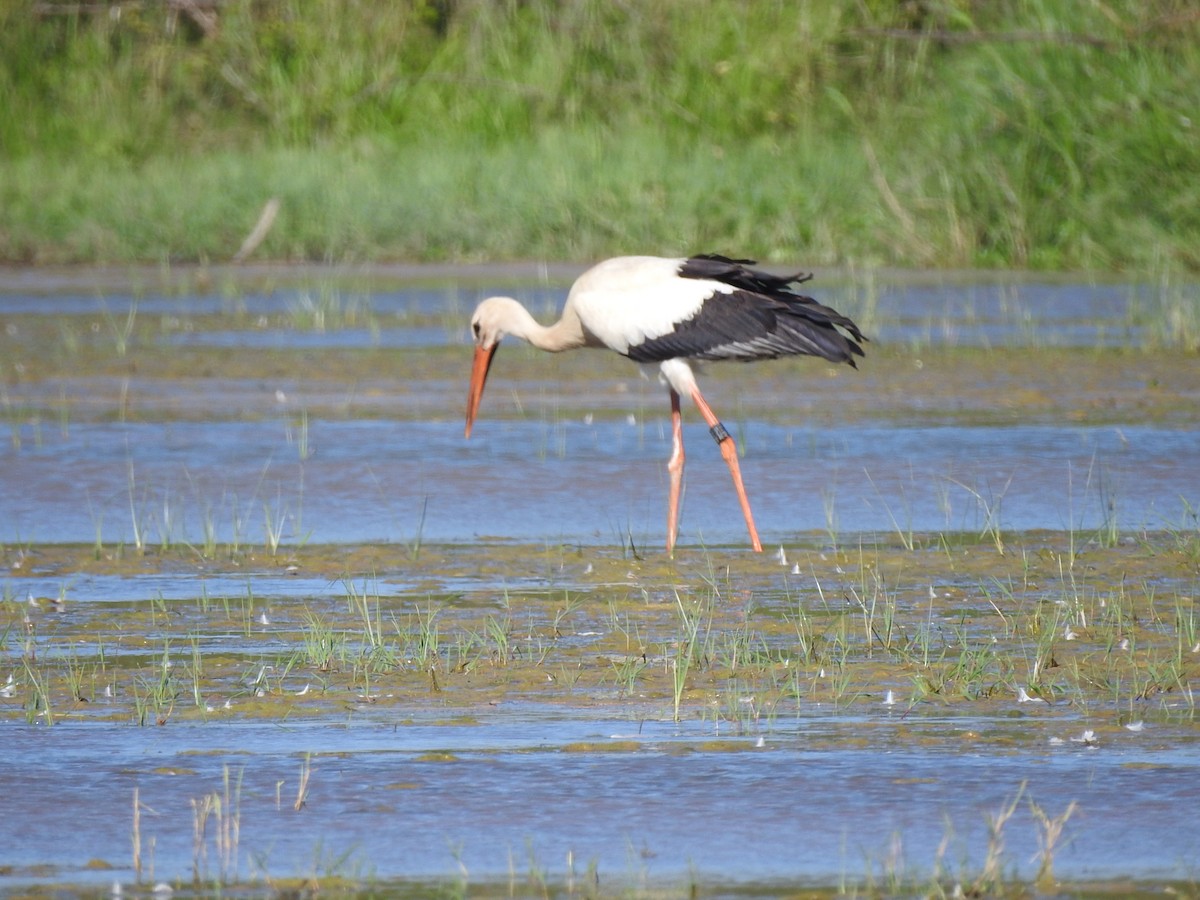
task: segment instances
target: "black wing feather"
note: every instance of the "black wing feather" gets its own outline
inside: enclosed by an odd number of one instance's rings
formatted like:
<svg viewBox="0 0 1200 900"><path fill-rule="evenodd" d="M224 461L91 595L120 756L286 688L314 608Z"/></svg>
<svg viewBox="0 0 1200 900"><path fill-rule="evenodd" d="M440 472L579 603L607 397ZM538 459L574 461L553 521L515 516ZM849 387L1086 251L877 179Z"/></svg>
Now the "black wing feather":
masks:
<svg viewBox="0 0 1200 900"><path fill-rule="evenodd" d="M779 292L790 293L789 286L794 283L803 283L811 280L813 276L800 274L785 276L778 276L748 267L757 264L753 259L733 259L715 254L702 254L688 258L679 271L680 276L686 278L716 280L747 291L769 295Z"/></svg>
<svg viewBox="0 0 1200 900"><path fill-rule="evenodd" d="M791 285L808 281L812 275L778 276L751 268L754 260L732 259L712 253L688 258L679 269L680 277L718 281L735 289L727 294L716 290L694 317L678 324L672 332L630 348L627 355L637 362L655 362L682 357L700 360L750 360L776 358L789 355L812 355L854 366L854 355L864 355L859 342L867 341L853 320L790 289Z"/></svg>

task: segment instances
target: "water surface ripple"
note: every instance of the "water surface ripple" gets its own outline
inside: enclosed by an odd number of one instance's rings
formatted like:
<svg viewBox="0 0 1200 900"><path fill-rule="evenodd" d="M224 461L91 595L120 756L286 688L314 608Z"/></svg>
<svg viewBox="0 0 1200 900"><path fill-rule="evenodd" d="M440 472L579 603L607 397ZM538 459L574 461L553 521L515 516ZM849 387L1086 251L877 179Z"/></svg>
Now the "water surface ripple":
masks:
<svg viewBox="0 0 1200 900"><path fill-rule="evenodd" d="M465 443L459 423L367 421L309 421L303 460L295 426L289 421L242 422L80 423L0 448L6 488L0 495L0 541L89 542L202 543L206 536L261 545L273 531L286 542L410 541L419 533L429 540L456 542L483 536L571 543L613 542L633 533L641 544L659 544L665 526L667 421L619 423L488 421ZM1048 529L1153 529L1180 525L1188 508L1200 508L1200 430L1126 426L884 427L856 423L809 429L749 421L739 435L747 450L741 466L765 542L786 543L800 532L916 532ZM689 447L681 541L730 544L743 538L743 526L725 467L702 426L685 428Z"/></svg>
<svg viewBox="0 0 1200 900"><path fill-rule="evenodd" d="M571 853L579 868L594 864L602 878L735 879L830 882L902 864L928 872L947 838L946 866L978 869L987 845L987 821L1020 795L1024 800L1005 829L1005 849L1024 878L1036 870L1037 830L1028 800L1054 816L1076 801L1070 840L1055 856L1059 877L1100 880L1128 874L1133 859L1140 877L1179 876L1200 860L1200 834L1190 823L1199 767L1195 754L1164 747L1144 751L1132 737L1118 746L1091 748L1071 742L1030 752L953 746L980 723L965 719L945 722L946 746L915 750L874 726L875 747L856 745L864 724L852 718L815 719L757 742L753 737L720 740L697 725L523 716L517 710L473 724L277 725L176 726L136 731L120 726L4 727L7 765L0 769L0 795L19 834L6 842L5 863L16 868L49 864L74 879L129 880L133 789L144 806L140 839L152 842L157 872L189 873L193 862L191 801L223 788L226 766L239 783L241 872L278 875L311 871L321 858L348 855L384 877L454 878L460 861L477 878L500 878L534 863L563 875ZM87 855L115 868L81 872L76 835L82 821L111 823L86 833ZM304 810L292 809L302 758L312 753L310 790ZM635 741L636 749L606 753L603 744ZM595 742L598 750L571 750L574 741ZM32 770L46 790L29 789ZM854 746L829 746L839 734Z"/></svg>

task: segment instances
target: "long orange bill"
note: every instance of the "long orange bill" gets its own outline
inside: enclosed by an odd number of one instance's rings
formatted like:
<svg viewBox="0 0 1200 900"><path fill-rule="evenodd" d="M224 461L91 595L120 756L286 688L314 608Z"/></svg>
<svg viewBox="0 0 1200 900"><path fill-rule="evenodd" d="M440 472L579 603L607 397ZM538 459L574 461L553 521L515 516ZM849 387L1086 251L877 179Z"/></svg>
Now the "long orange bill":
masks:
<svg viewBox="0 0 1200 900"><path fill-rule="evenodd" d="M496 343L489 347L476 346L473 364L467 405L465 435L466 439L470 437L474 420L477 413L493 358L500 343Z"/></svg>

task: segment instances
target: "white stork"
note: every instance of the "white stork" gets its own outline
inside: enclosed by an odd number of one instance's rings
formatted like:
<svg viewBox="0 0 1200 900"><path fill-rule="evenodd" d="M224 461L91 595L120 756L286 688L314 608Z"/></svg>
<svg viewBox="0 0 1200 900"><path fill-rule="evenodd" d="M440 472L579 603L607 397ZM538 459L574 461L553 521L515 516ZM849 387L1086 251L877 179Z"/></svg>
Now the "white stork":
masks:
<svg viewBox="0 0 1200 900"><path fill-rule="evenodd" d="M584 272L573 284L559 320L551 326L540 325L518 301L504 296L482 300L472 316L475 350L467 407L465 434L469 439L495 351L504 335L512 335L551 353L582 347L606 347L640 364L657 364L670 395L674 449L667 466L670 477L666 549L672 554L678 530L678 509L685 456L682 439L680 396L688 394L705 420L731 472L754 551L762 550L741 475L735 443L701 394L689 361L754 360L793 355L810 355L855 366L854 355L864 355L859 342L865 340L854 321L790 289L791 284L807 281L811 276L777 276L750 268L756 262L703 254L684 259L641 256L611 258Z"/></svg>

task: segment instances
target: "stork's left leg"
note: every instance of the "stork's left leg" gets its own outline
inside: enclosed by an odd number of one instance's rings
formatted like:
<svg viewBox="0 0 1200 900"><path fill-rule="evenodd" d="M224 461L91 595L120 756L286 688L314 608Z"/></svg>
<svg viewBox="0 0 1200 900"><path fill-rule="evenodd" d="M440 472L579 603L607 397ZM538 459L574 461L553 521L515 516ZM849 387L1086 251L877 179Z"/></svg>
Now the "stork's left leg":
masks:
<svg viewBox="0 0 1200 900"><path fill-rule="evenodd" d="M737 453L736 443L715 415L702 396L698 388L692 388L692 398L708 425L730 470L754 551L761 552L762 548L756 528L748 499L741 476Z"/></svg>
<svg viewBox="0 0 1200 900"><path fill-rule="evenodd" d="M673 450L667 465L669 476L669 498L667 532L667 550L669 556L673 555L673 548L678 534L678 512L685 455L682 437L682 428L680 404L680 395L672 388L670 392L673 440Z"/></svg>

